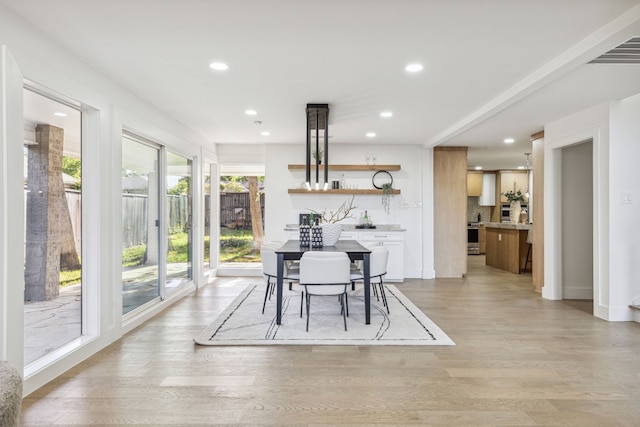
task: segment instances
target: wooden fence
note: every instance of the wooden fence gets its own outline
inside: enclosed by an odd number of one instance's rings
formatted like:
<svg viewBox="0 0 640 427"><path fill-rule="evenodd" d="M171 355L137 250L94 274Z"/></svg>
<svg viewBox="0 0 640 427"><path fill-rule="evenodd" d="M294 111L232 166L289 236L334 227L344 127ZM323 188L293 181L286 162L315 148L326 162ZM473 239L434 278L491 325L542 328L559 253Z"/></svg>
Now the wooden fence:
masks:
<svg viewBox="0 0 640 427"><path fill-rule="evenodd" d="M147 197L133 194L123 194L122 206L123 218L123 246L127 247L141 244L146 242L147 204ZM229 228L251 228L251 217L249 201L249 193L221 193L220 198L220 225ZM187 210L189 201L187 196L168 196L168 218L170 232L184 231L190 223L190 216ZM206 195L205 200L205 224L204 236L210 235L210 219L209 204L210 196ZM264 194L260 194L262 219L264 224Z"/></svg>
<svg viewBox="0 0 640 427"><path fill-rule="evenodd" d="M248 192L241 193L220 193L220 224L222 227L233 228L245 228L250 229L252 225L251 221L250 202L250 196ZM264 193L260 193L260 199L261 213L264 225Z"/></svg>
<svg viewBox="0 0 640 427"><path fill-rule="evenodd" d="M122 194L122 243L124 248L142 244L147 241L148 199L147 195L127 194ZM221 227L251 229L251 217L249 193L220 193L220 223ZM190 225L189 200L187 196L179 195L168 195L168 214L167 218L170 232L177 232L185 230ZM80 254L81 242L81 191L67 189L66 194L77 250ZM209 203L210 197L208 194L205 198L205 235L210 235L210 220ZM261 211L264 225L264 194L260 194Z"/></svg>

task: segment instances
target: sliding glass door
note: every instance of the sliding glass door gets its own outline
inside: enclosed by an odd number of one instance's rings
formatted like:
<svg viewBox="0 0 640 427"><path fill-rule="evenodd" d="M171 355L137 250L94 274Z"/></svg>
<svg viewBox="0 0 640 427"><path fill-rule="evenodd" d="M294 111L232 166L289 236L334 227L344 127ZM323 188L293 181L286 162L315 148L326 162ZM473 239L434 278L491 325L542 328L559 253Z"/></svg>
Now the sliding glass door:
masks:
<svg viewBox="0 0 640 427"><path fill-rule="evenodd" d="M122 308L123 315L160 296L159 276L160 248L159 242L160 202L159 198L160 156L160 148L150 143L139 141L125 135L123 139L122 196Z"/></svg>
<svg viewBox="0 0 640 427"><path fill-rule="evenodd" d="M167 274L166 289L170 291L191 280L192 274L192 160L177 154L167 151L167 168L166 189L167 211L167 257L166 268Z"/></svg>

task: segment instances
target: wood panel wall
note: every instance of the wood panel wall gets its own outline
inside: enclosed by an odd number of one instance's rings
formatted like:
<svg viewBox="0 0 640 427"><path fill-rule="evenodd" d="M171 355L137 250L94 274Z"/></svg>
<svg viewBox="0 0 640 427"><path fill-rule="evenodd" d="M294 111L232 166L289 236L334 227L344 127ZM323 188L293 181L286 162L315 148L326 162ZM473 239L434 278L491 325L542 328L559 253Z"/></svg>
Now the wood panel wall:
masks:
<svg viewBox="0 0 640 427"><path fill-rule="evenodd" d="M544 282L544 132L540 132L532 136L533 184L533 196L534 204L533 208L532 253L532 281L533 287L537 292L541 292Z"/></svg>
<svg viewBox="0 0 640 427"><path fill-rule="evenodd" d="M434 264L436 278L458 278L467 274L467 220L466 216L467 204L467 147L434 147Z"/></svg>

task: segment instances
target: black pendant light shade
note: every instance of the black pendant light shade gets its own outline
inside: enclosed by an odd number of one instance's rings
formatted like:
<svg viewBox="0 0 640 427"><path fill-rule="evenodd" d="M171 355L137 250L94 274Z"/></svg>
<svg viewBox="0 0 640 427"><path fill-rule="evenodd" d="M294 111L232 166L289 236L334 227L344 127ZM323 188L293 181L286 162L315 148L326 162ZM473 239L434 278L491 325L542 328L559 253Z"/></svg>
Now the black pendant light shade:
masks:
<svg viewBox="0 0 640 427"><path fill-rule="evenodd" d="M324 183L323 188L325 191L328 187L328 117L329 111L328 104L307 104L306 110L307 124L306 149L306 188L311 191L311 159L315 157L315 188L319 190L320 182L319 177L320 163L324 160ZM312 141L315 137L315 156L312 152ZM324 149L320 149L320 141L321 137L324 141ZM319 134L322 129L322 136ZM321 160L321 152L323 158Z"/></svg>

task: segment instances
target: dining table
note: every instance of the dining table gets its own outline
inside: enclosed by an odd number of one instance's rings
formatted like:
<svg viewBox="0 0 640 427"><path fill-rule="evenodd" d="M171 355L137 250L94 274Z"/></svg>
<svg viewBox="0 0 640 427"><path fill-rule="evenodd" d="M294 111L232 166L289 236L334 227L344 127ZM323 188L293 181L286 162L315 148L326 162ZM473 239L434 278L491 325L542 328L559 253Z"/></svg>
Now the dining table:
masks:
<svg viewBox="0 0 640 427"><path fill-rule="evenodd" d="M339 240L332 246L313 247L309 246L301 246L299 240L288 240L279 249L275 250L277 257L277 271L276 304L277 309L276 318L276 323L280 326L282 315L282 305L283 285L284 265L285 261L300 260L303 254L308 251L339 252L346 252L351 261L362 261L363 265L364 287L365 321L366 324L370 324L370 255L371 251L355 240Z"/></svg>

